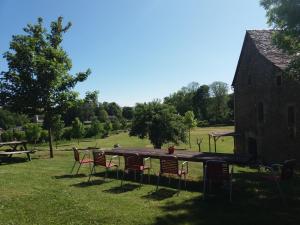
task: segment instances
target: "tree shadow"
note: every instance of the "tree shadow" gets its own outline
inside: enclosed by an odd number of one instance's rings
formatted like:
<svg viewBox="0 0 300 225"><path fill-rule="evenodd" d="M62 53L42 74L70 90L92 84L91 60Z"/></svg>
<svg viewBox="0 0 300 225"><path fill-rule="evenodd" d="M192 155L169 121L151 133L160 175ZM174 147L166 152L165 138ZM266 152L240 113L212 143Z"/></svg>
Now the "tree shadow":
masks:
<svg viewBox="0 0 300 225"><path fill-rule="evenodd" d="M141 198L143 198L151 200L154 200L159 201L167 199L172 197L176 194L179 194L179 191L172 190L164 188L161 188L156 191L150 192L146 195Z"/></svg>
<svg viewBox="0 0 300 225"><path fill-rule="evenodd" d="M64 175L54 176L55 179L63 179L74 178L78 178L87 177L87 175L85 174L66 174Z"/></svg>
<svg viewBox="0 0 300 225"><path fill-rule="evenodd" d="M0 157L0 165L4 165L11 164L30 162L28 159L29 158L18 157L14 156L16 157ZM33 160L33 158L30 159Z"/></svg>
<svg viewBox="0 0 300 225"><path fill-rule="evenodd" d="M164 215L157 217L155 224L159 225L174 224L210 225L219 224L241 224L245 225L249 224L300 224L300 180L298 176L290 182L286 182L281 183L282 190L285 195L287 201L287 205L283 204L279 195L276 185L270 181L266 181L262 176L256 173L240 173L235 175L235 180L233 188L233 201L229 202L228 195L220 192L216 192L204 200L201 195L181 202L175 201L167 202L162 208Z"/></svg>
<svg viewBox="0 0 300 225"><path fill-rule="evenodd" d="M107 193L119 194L124 193L135 190L136 189L140 188L140 185L136 184L132 184L126 183L128 184L124 184L121 188L121 186L114 187L110 189L106 190L103 191Z"/></svg>
<svg viewBox="0 0 300 225"><path fill-rule="evenodd" d="M110 181L100 180L95 180L91 181L88 181L75 184L73 184L70 186L78 187L82 188L91 186L100 185L105 184L103 183L107 183Z"/></svg>

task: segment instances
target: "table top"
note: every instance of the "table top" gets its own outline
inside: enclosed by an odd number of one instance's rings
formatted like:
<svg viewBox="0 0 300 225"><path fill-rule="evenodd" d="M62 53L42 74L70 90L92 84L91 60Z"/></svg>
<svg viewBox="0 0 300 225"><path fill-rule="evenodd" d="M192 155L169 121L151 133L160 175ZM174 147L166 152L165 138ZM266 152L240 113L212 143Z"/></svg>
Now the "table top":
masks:
<svg viewBox="0 0 300 225"><path fill-rule="evenodd" d="M0 146L8 146L13 145L24 144L28 142L26 141L12 141L8 142L0 142Z"/></svg>
<svg viewBox="0 0 300 225"><path fill-rule="evenodd" d="M173 156L177 157L179 161L180 160L195 162L205 162L209 160L222 160L227 162L231 164L237 164L244 165L248 162L249 158L249 157L239 155L235 154L223 153L217 153L201 152L182 150L175 150L174 154L169 154L168 155L167 150L157 149L128 149L119 148L115 149L109 150L104 150L107 155L117 155L122 156L128 154L138 154L142 157L144 157L159 158L157 159Z"/></svg>

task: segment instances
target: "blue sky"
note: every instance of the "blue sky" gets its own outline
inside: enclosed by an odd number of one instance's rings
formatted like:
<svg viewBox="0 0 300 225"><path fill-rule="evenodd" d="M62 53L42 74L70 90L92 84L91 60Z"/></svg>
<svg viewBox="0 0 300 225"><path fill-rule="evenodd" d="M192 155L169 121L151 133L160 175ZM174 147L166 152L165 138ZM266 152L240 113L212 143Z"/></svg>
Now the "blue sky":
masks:
<svg viewBox="0 0 300 225"><path fill-rule="evenodd" d="M7 51L12 34L20 34L27 23L35 23L38 17L43 17L46 26L60 15L64 17L65 22L71 21L73 25L64 38L63 46L73 61L73 73L85 70L90 67L92 73L87 81L74 88L83 96L86 91L99 90L100 94L99 101L114 101L123 106L128 105L132 106L137 102L143 102L164 97L193 81L203 84L209 84L215 81L222 81L230 84L233 78L246 29L268 29L264 10L259 4L259 0L132 0L25 0L0 0L0 53ZM6 70L6 65L4 59L0 57L0 70Z"/></svg>

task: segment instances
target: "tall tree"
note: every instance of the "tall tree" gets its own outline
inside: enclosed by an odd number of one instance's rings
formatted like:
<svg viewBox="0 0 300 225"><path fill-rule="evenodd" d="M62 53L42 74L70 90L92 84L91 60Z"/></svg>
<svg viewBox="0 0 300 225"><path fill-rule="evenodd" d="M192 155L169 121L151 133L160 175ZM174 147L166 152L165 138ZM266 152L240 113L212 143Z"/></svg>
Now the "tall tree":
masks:
<svg viewBox="0 0 300 225"><path fill-rule="evenodd" d="M228 112L228 107L227 103L228 99L228 86L226 83L218 81L214 82L210 85L211 98L212 96L210 107L211 107L210 112L212 117L214 121L218 123L223 121L227 116Z"/></svg>
<svg viewBox="0 0 300 225"><path fill-rule="evenodd" d="M280 48L292 55L292 60L286 71L294 78L300 80L300 25L300 0L261 0L260 2L267 12L267 16L269 25L273 27L275 31L273 38L275 44Z"/></svg>
<svg viewBox="0 0 300 225"><path fill-rule="evenodd" d="M158 102L154 101L149 103L139 104L136 105L130 133L131 136L137 136L141 138L149 137L149 139L155 148L161 149L162 145L168 142L173 142L176 144L181 141L185 142L186 138L186 127L184 126L182 117L176 113L176 111L174 107L166 104L162 104Z"/></svg>
<svg viewBox="0 0 300 225"><path fill-rule="evenodd" d="M24 29L25 34L17 35L13 36L10 45L10 50L5 53L4 56L8 63L8 71L1 73L0 84L0 96L1 104L9 107L18 112L23 112L31 115L38 114L44 114L47 121L48 134L49 138L50 157L53 157L52 136L52 131L51 123L53 116L62 112L70 106L70 101L73 96L71 92L72 88L79 82L85 81L90 73L89 69L85 72L78 73L74 76L69 73L72 67L71 60L61 46L63 39L63 34L68 31L71 26L70 22L65 26L63 26L63 18L59 17L57 20L52 22L49 31L44 27L42 18L38 18L37 23L33 25L29 24Z"/></svg>
<svg viewBox="0 0 300 225"><path fill-rule="evenodd" d="M192 128L196 127L197 123L197 119L196 121L193 111L189 111L187 112L186 112L184 116L184 120L183 120L185 125L186 125L187 128L189 133L189 146L191 150L191 132Z"/></svg>
<svg viewBox="0 0 300 225"><path fill-rule="evenodd" d="M194 112L197 118L201 120L207 120L208 118L208 107L210 95L209 94L209 86L207 85L201 85L196 91L192 99Z"/></svg>

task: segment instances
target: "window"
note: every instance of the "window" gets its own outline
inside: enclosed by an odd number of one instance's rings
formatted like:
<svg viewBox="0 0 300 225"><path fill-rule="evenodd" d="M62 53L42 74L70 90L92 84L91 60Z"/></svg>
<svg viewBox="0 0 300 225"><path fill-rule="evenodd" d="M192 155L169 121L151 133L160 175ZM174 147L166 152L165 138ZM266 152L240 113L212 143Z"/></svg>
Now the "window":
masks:
<svg viewBox="0 0 300 225"><path fill-rule="evenodd" d="M290 138L295 138L296 136L296 123L295 108L294 106L290 106L289 105L287 114L288 118L287 116L288 128L288 134Z"/></svg>
<svg viewBox="0 0 300 225"><path fill-rule="evenodd" d="M264 106L262 102L259 102L258 105L258 120L259 122L263 122L264 120Z"/></svg>

